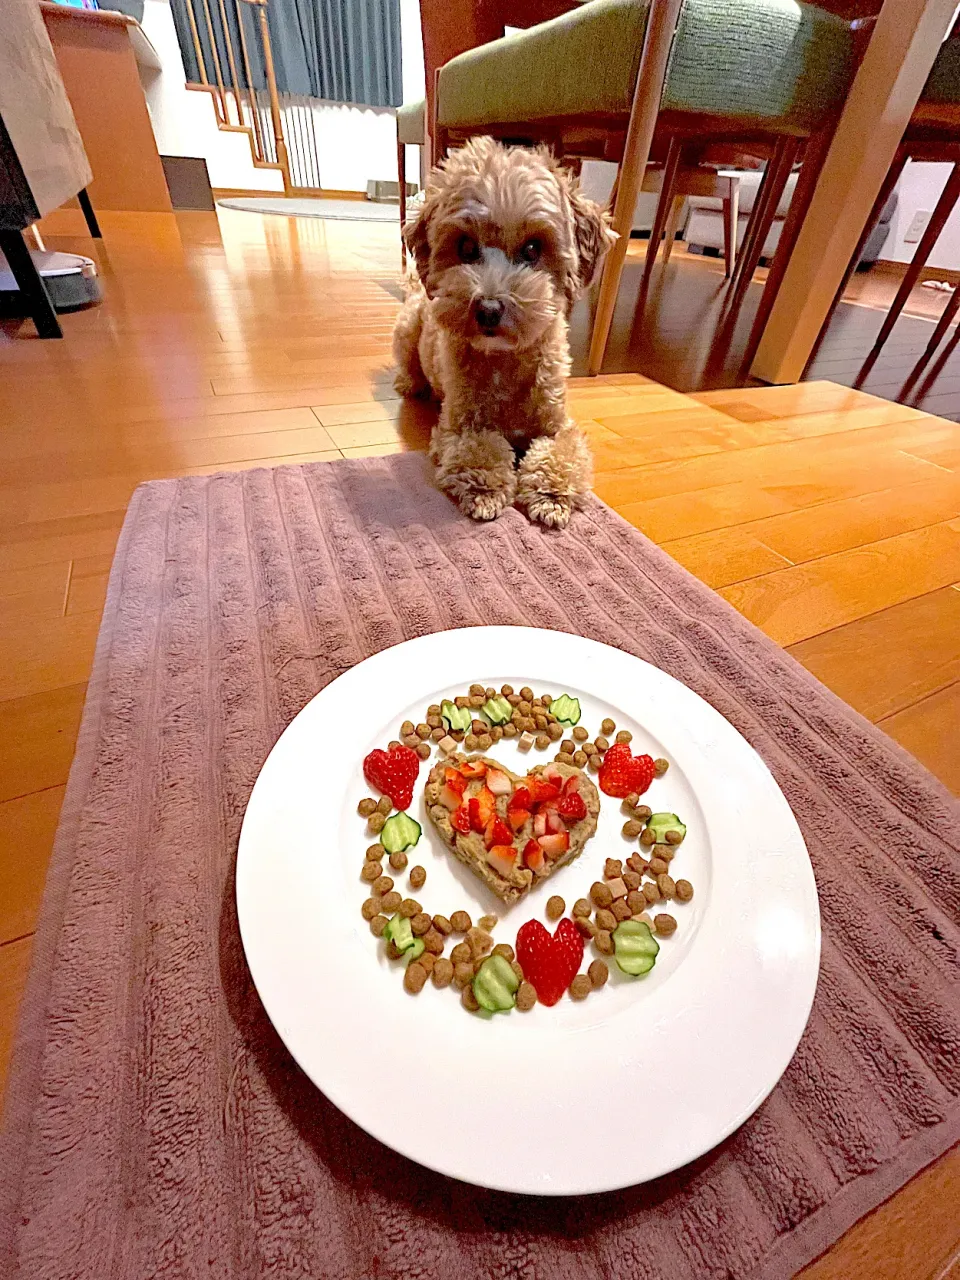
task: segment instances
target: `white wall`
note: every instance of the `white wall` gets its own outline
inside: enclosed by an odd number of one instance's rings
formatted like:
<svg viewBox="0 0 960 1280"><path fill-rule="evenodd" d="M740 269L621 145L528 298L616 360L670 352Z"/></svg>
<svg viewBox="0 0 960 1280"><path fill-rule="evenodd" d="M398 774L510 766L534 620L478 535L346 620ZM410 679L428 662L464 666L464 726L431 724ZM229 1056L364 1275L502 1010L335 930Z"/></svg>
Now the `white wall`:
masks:
<svg viewBox="0 0 960 1280"><path fill-rule="evenodd" d="M909 162L898 184L898 207L891 224L891 230L881 252L882 259L906 263L911 260L918 245L905 243L903 237L917 210L933 211L952 167L950 163ZM960 205L958 205L945 226L928 261L928 266L960 270Z"/></svg>
<svg viewBox="0 0 960 1280"><path fill-rule="evenodd" d="M209 94L186 89L182 59L168 0L146 0L142 27L158 52L164 70L143 72L147 102L161 154L206 158L212 186L222 188L283 190L279 171L254 168L247 136L219 131ZM314 109L321 184L325 188L365 191L368 179L396 180L396 128L393 110L324 103ZM401 0L402 70L404 102L424 96L424 76L418 0ZM416 182L419 171L417 148L408 148L407 177Z"/></svg>

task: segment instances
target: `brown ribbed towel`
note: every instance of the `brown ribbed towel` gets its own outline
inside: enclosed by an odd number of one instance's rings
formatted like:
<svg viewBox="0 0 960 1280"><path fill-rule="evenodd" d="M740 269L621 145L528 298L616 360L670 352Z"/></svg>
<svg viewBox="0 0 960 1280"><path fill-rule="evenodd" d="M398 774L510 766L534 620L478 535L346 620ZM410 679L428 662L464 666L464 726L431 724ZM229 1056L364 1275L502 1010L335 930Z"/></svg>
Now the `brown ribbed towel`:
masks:
<svg viewBox="0 0 960 1280"><path fill-rule="evenodd" d="M12 1070L0 1169L0 1273L29 1280L139 1280L148 1277L256 1277L579 1280L602 1278L788 1277L960 1136L960 1000L958 994L960 823L950 795L905 753L847 708L722 601L596 500L562 534L546 533L512 510L490 526L467 522L431 486L422 456L402 456L150 483L135 494L118 548L84 719L50 873ZM654 662L695 689L743 733L768 763L797 815L814 862L823 918L822 972L813 1015L793 1063L761 1110L720 1148L670 1178L621 1193L573 1200L540 1200L489 1193L433 1175L382 1147L344 1117L299 1073L272 1029L250 984L236 928L232 873L243 810L262 761L289 720L330 678L386 645L446 627L497 623L549 626L605 641Z"/></svg>

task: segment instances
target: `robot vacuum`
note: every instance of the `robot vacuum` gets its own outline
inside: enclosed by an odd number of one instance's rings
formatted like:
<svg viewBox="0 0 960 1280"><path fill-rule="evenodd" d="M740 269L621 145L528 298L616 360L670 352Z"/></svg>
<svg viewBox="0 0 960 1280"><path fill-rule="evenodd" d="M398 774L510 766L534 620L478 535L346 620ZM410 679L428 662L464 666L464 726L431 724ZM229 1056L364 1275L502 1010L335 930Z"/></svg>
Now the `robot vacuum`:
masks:
<svg viewBox="0 0 960 1280"><path fill-rule="evenodd" d="M50 296L52 304L57 312L69 311L99 303L103 299L95 262L87 257L75 254L30 249L30 254ZM19 313L19 288L1 251L0 253L0 308L7 313Z"/></svg>

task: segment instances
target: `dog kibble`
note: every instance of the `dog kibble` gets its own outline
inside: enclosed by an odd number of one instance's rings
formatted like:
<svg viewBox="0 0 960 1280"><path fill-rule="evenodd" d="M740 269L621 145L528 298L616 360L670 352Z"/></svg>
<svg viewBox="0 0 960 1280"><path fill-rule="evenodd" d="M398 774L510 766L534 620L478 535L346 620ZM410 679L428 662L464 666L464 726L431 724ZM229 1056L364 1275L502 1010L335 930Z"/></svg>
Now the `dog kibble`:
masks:
<svg viewBox="0 0 960 1280"><path fill-rule="evenodd" d="M389 855L389 864L391 868L397 871L402 871L406 868L408 861L406 853L402 851L395 851Z"/></svg>
<svg viewBox="0 0 960 1280"><path fill-rule="evenodd" d="M495 688L491 686L484 688L482 691L486 700L497 696L497 692Z"/></svg>
<svg viewBox="0 0 960 1280"><path fill-rule="evenodd" d="M379 913L370 920L370 928L375 937L381 937L385 931L389 920L388 916Z"/></svg>
<svg viewBox="0 0 960 1280"><path fill-rule="evenodd" d="M477 740L479 749L482 751L488 751L494 742L491 736L487 731L478 736Z"/></svg>
<svg viewBox="0 0 960 1280"><path fill-rule="evenodd" d="M507 722L502 728L503 737L509 740L517 737L518 733L516 725L511 722Z"/></svg>
<svg viewBox="0 0 960 1280"><path fill-rule="evenodd" d="M424 936L432 926L432 919L430 915L422 911L418 911L411 919L411 927L415 936ZM403 906L401 906L401 914L403 911Z"/></svg>
<svg viewBox="0 0 960 1280"><path fill-rule="evenodd" d="M598 930L593 940L596 947L602 954L611 955L614 951L614 947L611 932L606 930Z"/></svg>
<svg viewBox="0 0 960 1280"><path fill-rule="evenodd" d="M587 975L593 989L599 989L604 986L609 977L609 970L607 964L603 961L599 959L595 959L590 964L587 971Z"/></svg>
<svg viewBox="0 0 960 1280"><path fill-rule="evenodd" d="M523 982L524 977L522 968L517 960L514 959L510 961L511 967L519 982Z"/></svg>
<svg viewBox="0 0 960 1280"><path fill-rule="evenodd" d="M603 719L601 726L601 732L608 737L613 734L616 728L616 723L610 718L608 717Z"/></svg>
<svg viewBox="0 0 960 1280"><path fill-rule="evenodd" d="M683 834L679 830L671 829L665 832L665 842L670 845L679 845L683 839Z"/></svg>
<svg viewBox="0 0 960 1280"><path fill-rule="evenodd" d="M473 719L471 726L472 734L479 735L485 732L487 727L485 722L478 719Z"/></svg>
<svg viewBox="0 0 960 1280"><path fill-rule="evenodd" d="M405 971L403 983L405 990L412 994L419 994L427 980L427 971L419 961L414 961L408 965Z"/></svg>
<svg viewBox="0 0 960 1280"><path fill-rule="evenodd" d="M575 916L574 923L581 935L586 938L592 938L596 935L598 928L596 924L590 917L584 916Z"/></svg>
<svg viewBox="0 0 960 1280"><path fill-rule="evenodd" d="M617 877L607 881L607 886L614 899L626 897L627 891L627 887L621 877Z"/></svg>
<svg viewBox="0 0 960 1280"><path fill-rule="evenodd" d="M464 736L464 731L459 729L450 730L450 735L458 744L463 742Z"/></svg>
<svg viewBox="0 0 960 1280"><path fill-rule="evenodd" d="M622 874L622 878L627 888L628 892L639 889L641 881L641 875L633 870L625 870Z"/></svg>
<svg viewBox="0 0 960 1280"><path fill-rule="evenodd" d="M559 750L562 754L569 755L574 754L576 748L574 743L569 739L561 742Z"/></svg>
<svg viewBox="0 0 960 1280"><path fill-rule="evenodd" d="M464 746L468 752L473 752L478 749L479 743L477 735L471 732L466 735L464 742Z"/></svg>
<svg viewBox="0 0 960 1280"><path fill-rule="evenodd" d="M474 960L484 957L493 949L493 938L485 931L477 927L468 931L467 938Z"/></svg>
<svg viewBox="0 0 960 1280"><path fill-rule="evenodd" d="M432 952L425 949L418 958L418 962L426 971L430 975L438 957Z"/></svg>
<svg viewBox="0 0 960 1280"><path fill-rule="evenodd" d="M388 744L388 750L391 751L403 745L397 740L391 740Z"/></svg>
<svg viewBox="0 0 960 1280"><path fill-rule="evenodd" d="M453 981L456 986L461 988L466 984L471 983L474 975L474 969L472 961L461 961L454 964L454 968Z"/></svg>
<svg viewBox="0 0 960 1280"><path fill-rule="evenodd" d="M577 742L584 743L588 738L588 731L581 725L577 725L572 730L572 736Z"/></svg>
<svg viewBox="0 0 960 1280"><path fill-rule="evenodd" d="M454 965L450 960L444 957L438 957L434 964L431 976L434 986L440 989L448 987L452 981L454 970Z"/></svg>
<svg viewBox="0 0 960 1280"><path fill-rule="evenodd" d="M458 933L465 933L472 927L472 921L470 916L466 911L458 910L450 916L453 932Z"/></svg>
<svg viewBox="0 0 960 1280"><path fill-rule="evenodd" d="M427 710L428 719L432 716L439 717L441 714L441 708L439 704L430 704Z"/></svg>
<svg viewBox="0 0 960 1280"><path fill-rule="evenodd" d="M485 691L485 687L481 684L475 683L470 685L469 690L469 694L472 696L484 695Z"/></svg>
<svg viewBox="0 0 960 1280"><path fill-rule="evenodd" d="M539 732L535 739L535 745L540 750L546 750L550 744L550 738L546 732Z"/></svg>
<svg viewBox="0 0 960 1280"><path fill-rule="evenodd" d="M515 692L509 695L504 695L511 706L515 708L519 705L521 698L519 694Z"/></svg>
<svg viewBox="0 0 960 1280"><path fill-rule="evenodd" d="M553 699L552 695L548 694L541 695L541 700L542 704L546 707L550 707L552 705Z"/></svg>
<svg viewBox="0 0 960 1280"><path fill-rule="evenodd" d="M457 746L456 740L452 736L448 734L445 728L441 726L433 730L431 734L431 739L437 743L440 749L444 754L448 755L455 751Z"/></svg>
<svg viewBox="0 0 960 1280"><path fill-rule="evenodd" d="M427 742L421 741L416 748L416 753L421 760L425 760L429 759L431 752L430 746Z"/></svg>
<svg viewBox="0 0 960 1280"><path fill-rule="evenodd" d="M381 897L390 892L394 886L394 882L392 878L386 875L381 875L373 882L373 892L377 895Z"/></svg>
<svg viewBox="0 0 960 1280"><path fill-rule="evenodd" d="M547 918L551 920L557 920L564 914L566 907L564 899L558 895L552 895L547 901L545 909Z"/></svg>
<svg viewBox="0 0 960 1280"><path fill-rule="evenodd" d="M590 898L597 907L608 907L614 898L610 888L607 884L600 882L595 882L591 887L590 894Z"/></svg>
<svg viewBox="0 0 960 1280"><path fill-rule="evenodd" d="M361 817L368 817L377 810L377 802L373 799L369 797L365 797L358 802L357 811Z"/></svg>
<svg viewBox="0 0 960 1280"><path fill-rule="evenodd" d="M648 869L648 862L637 854L635 854L628 857L626 861L631 871L641 875Z"/></svg>
<svg viewBox="0 0 960 1280"><path fill-rule="evenodd" d="M523 697L517 708L521 716L525 717L525 718L530 716L532 711L531 701Z"/></svg>
<svg viewBox="0 0 960 1280"><path fill-rule="evenodd" d="M656 856L649 862L648 874L657 877L668 872L668 863L658 856Z"/></svg>
<svg viewBox="0 0 960 1280"><path fill-rule="evenodd" d="M529 732L524 731L519 738L518 747L523 752L528 752L532 747L534 743L534 736Z"/></svg>
<svg viewBox="0 0 960 1280"><path fill-rule="evenodd" d="M592 911L592 906L589 900L582 898L573 903L572 914L574 917L581 916L589 916Z"/></svg>
<svg viewBox="0 0 960 1280"><path fill-rule="evenodd" d="M415 727L412 721L407 720L402 723L400 731L401 738L405 735L409 735L415 731Z"/></svg>
<svg viewBox="0 0 960 1280"><path fill-rule="evenodd" d="M681 902L687 902L691 900L694 895L694 890L692 885L687 879L681 879L676 881L675 886L676 899Z"/></svg>
<svg viewBox="0 0 960 1280"><path fill-rule="evenodd" d="M431 926L423 937L426 953L430 953L436 955L440 955L444 949L445 941L443 936L436 929Z"/></svg>
<svg viewBox="0 0 960 1280"><path fill-rule="evenodd" d="M643 894L637 889L631 889L626 900L632 915L644 910L646 905L646 900Z"/></svg>
<svg viewBox="0 0 960 1280"><path fill-rule="evenodd" d="M455 945L451 953L451 958L454 964L467 963L472 963L472 952L468 942L462 942Z"/></svg>
<svg viewBox="0 0 960 1280"><path fill-rule="evenodd" d="M480 1007L471 984L464 986L461 996L461 1004L468 1012L477 1012Z"/></svg>
<svg viewBox="0 0 960 1280"><path fill-rule="evenodd" d="M434 738L434 731L439 729L445 732L445 728L441 716L428 716L427 723L431 731L430 737Z"/></svg>
<svg viewBox="0 0 960 1280"><path fill-rule="evenodd" d="M393 890L382 896L382 907L385 912L390 913L396 912L401 904L402 898L399 892Z"/></svg>
<svg viewBox="0 0 960 1280"><path fill-rule="evenodd" d="M604 871L605 879L610 880L620 877L622 873L622 861L619 859L607 858L605 862Z"/></svg>
<svg viewBox="0 0 960 1280"><path fill-rule="evenodd" d="M378 810L371 814L368 819L368 830L373 834L379 834L386 822L386 817Z"/></svg>
<svg viewBox="0 0 960 1280"><path fill-rule="evenodd" d="M598 752L605 753L609 748L609 742L604 736L598 736L595 740L595 745Z"/></svg>
<svg viewBox="0 0 960 1280"><path fill-rule="evenodd" d="M546 731L550 722L545 714L541 713L534 713L534 719L537 729L542 732Z"/></svg>
<svg viewBox="0 0 960 1280"><path fill-rule="evenodd" d="M558 742L563 736L563 727L558 723L554 721L548 725L547 732L548 739L553 742Z"/></svg>
<svg viewBox="0 0 960 1280"><path fill-rule="evenodd" d="M526 1012L533 1008L537 1001L536 991L532 984L526 981L522 981L517 991L515 999L517 1009L522 1012Z"/></svg>
<svg viewBox="0 0 960 1280"><path fill-rule="evenodd" d="M389 816L394 806L392 801L389 796L384 795L379 799L377 806L379 813L385 816Z"/></svg>
<svg viewBox="0 0 960 1280"><path fill-rule="evenodd" d="M365 852L366 859L379 861L385 856L386 851L383 845L378 842L368 846Z"/></svg>
<svg viewBox="0 0 960 1280"><path fill-rule="evenodd" d="M649 847L656 843L656 834L648 827L641 832L639 839L642 846Z"/></svg>
<svg viewBox="0 0 960 1280"><path fill-rule="evenodd" d="M669 874L665 873L657 877L657 884L663 897L669 899L675 897L676 889L675 882Z"/></svg>
<svg viewBox="0 0 960 1280"><path fill-rule="evenodd" d="M508 943L500 943L495 946L491 954L502 956L509 962L513 962L515 955L514 949Z"/></svg>
<svg viewBox="0 0 960 1280"><path fill-rule="evenodd" d="M528 702L532 702L534 697L532 689L527 686L525 686L520 689L520 698Z"/></svg>
<svg viewBox="0 0 960 1280"><path fill-rule="evenodd" d="M630 793L622 800L621 811L628 814L633 814L639 802L639 795L636 793Z"/></svg>
<svg viewBox="0 0 960 1280"><path fill-rule="evenodd" d="M496 916L487 914L479 918L478 924L481 929L489 932L494 929L498 921Z"/></svg>
<svg viewBox="0 0 960 1280"><path fill-rule="evenodd" d="M493 725L490 729L489 733L493 743L499 742L503 736L503 727L499 725Z"/></svg>
<svg viewBox="0 0 960 1280"><path fill-rule="evenodd" d="M501 694L506 698L513 694L514 690L512 685L508 684L504 684L501 688Z"/></svg>
<svg viewBox="0 0 960 1280"><path fill-rule="evenodd" d="M420 744L420 740L415 732L403 737L403 744L409 748L414 750L418 748Z"/></svg>
<svg viewBox="0 0 960 1280"><path fill-rule="evenodd" d="M366 861L363 866L360 877L363 882L371 884L379 878L382 872L382 868L379 862L373 861Z"/></svg>
<svg viewBox="0 0 960 1280"><path fill-rule="evenodd" d="M611 910L618 922L628 919L632 913L626 898L617 898L611 906Z"/></svg>
<svg viewBox="0 0 960 1280"><path fill-rule="evenodd" d="M609 931L613 931L616 927L617 923L617 919L613 912L610 908L599 908L596 913L596 923L598 928Z"/></svg>
<svg viewBox="0 0 960 1280"><path fill-rule="evenodd" d="M415 899L407 898L402 901L399 908L399 914L403 917L411 919L421 913L422 909L419 903Z"/></svg>
<svg viewBox="0 0 960 1280"><path fill-rule="evenodd" d="M637 805L635 812L635 816L644 821L647 821L652 815L652 811L649 806L643 805Z"/></svg>
<svg viewBox="0 0 960 1280"><path fill-rule="evenodd" d="M364 919L368 922L381 913L382 903L380 896L373 896L364 901L361 908L361 913Z"/></svg>
<svg viewBox="0 0 960 1280"><path fill-rule="evenodd" d="M455 704L458 708L463 709L469 706L470 699L468 695L459 695L454 700Z"/></svg>
<svg viewBox="0 0 960 1280"><path fill-rule="evenodd" d="M574 753L572 759L574 764L581 769L587 765L589 758L585 752L579 750Z"/></svg>
<svg viewBox="0 0 960 1280"><path fill-rule="evenodd" d="M585 974L578 974L573 980L569 988L569 993L572 999L577 1000L581 1000L585 999L592 989L592 984L590 978Z"/></svg>
<svg viewBox="0 0 960 1280"><path fill-rule="evenodd" d="M412 888L419 890L425 883L427 876L426 870L422 866L418 865L410 869L409 880Z"/></svg>
<svg viewBox="0 0 960 1280"><path fill-rule="evenodd" d="M423 741L427 740L430 736L431 730L431 726L425 722L421 722L416 727L415 731L417 736Z"/></svg>
<svg viewBox="0 0 960 1280"><path fill-rule="evenodd" d="M403 954L396 945L393 940L389 940L387 944L386 951L387 956L392 960L396 960L401 958Z"/></svg>
<svg viewBox="0 0 960 1280"><path fill-rule="evenodd" d="M669 767L669 762L664 758L656 758L654 761L654 771L655 777L660 778L666 773Z"/></svg>
<svg viewBox="0 0 960 1280"><path fill-rule="evenodd" d="M453 926L451 920L440 914L433 915L433 925L442 935L447 936L453 931Z"/></svg>
<svg viewBox="0 0 960 1280"><path fill-rule="evenodd" d="M662 936L670 936L676 931L677 923L673 916L662 912L654 917L654 926L656 933Z"/></svg>
<svg viewBox="0 0 960 1280"><path fill-rule="evenodd" d="M641 891L648 903L654 903L659 901L661 896L660 891L657 885L649 882L643 884Z"/></svg>
<svg viewBox="0 0 960 1280"><path fill-rule="evenodd" d="M590 772L594 773L598 772L601 764L601 760L599 754L594 754L589 757L587 766Z"/></svg>

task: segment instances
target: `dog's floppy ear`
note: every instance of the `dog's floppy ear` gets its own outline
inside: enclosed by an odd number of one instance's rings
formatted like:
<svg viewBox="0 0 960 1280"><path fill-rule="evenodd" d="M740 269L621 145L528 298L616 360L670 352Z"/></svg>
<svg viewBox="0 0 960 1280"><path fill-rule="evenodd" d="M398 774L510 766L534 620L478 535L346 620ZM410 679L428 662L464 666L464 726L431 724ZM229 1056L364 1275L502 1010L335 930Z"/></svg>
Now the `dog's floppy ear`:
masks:
<svg viewBox="0 0 960 1280"><path fill-rule="evenodd" d="M427 196L420 208L408 216L402 231L404 241L415 262L416 269L421 281L425 286L430 256L430 248L428 235L430 222L436 205L436 199Z"/></svg>
<svg viewBox="0 0 960 1280"><path fill-rule="evenodd" d="M593 281L605 255L616 241L617 236L610 226L609 215L598 206L594 201L582 194L578 187L572 185L569 192L573 212L575 237L579 262L578 281L579 289L586 289Z"/></svg>

